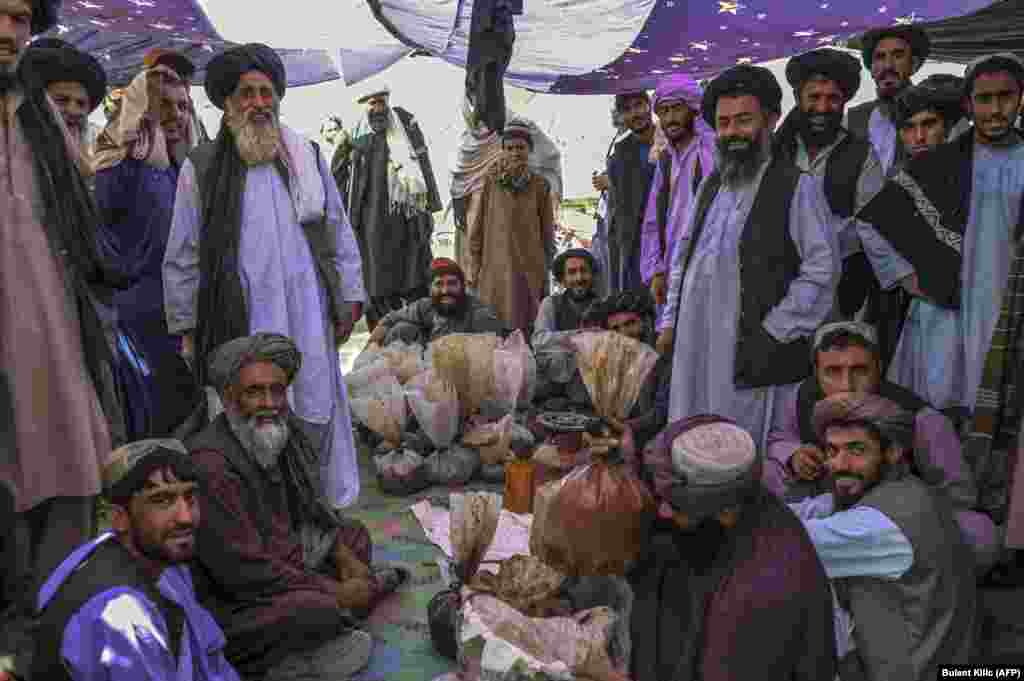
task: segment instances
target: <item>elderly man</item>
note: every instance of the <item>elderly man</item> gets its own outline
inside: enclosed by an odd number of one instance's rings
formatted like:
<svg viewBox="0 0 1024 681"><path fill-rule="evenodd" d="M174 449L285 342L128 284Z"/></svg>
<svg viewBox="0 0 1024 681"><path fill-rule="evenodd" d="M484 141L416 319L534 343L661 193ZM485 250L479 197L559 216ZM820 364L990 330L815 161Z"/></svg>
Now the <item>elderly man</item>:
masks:
<svg viewBox="0 0 1024 681"><path fill-rule="evenodd" d="M910 391L883 379L876 334L871 326L858 322L838 322L824 325L816 334L813 355L815 374L801 384L798 393L787 398L776 411L769 435L763 482L774 493L792 500L825 492L828 482L826 453L819 445L811 424L814 405L834 394L851 391L880 395L898 404L914 417L913 442L906 461L916 476L948 497L954 506L956 519L965 539L974 551L979 573L985 573L994 563L1000 550L996 529L988 516L973 510L977 503L977 491L973 473L964 460L959 436L952 422Z"/></svg>
<svg viewBox="0 0 1024 681"><path fill-rule="evenodd" d="M331 502L341 506L351 503L359 494L359 477L349 411L337 351L361 315L364 293L358 248L335 185L317 146L280 123L280 101L286 91L285 67L276 53L265 45L253 44L229 49L207 64L205 88L212 103L226 111L217 140L197 148L182 166L163 270L168 332L182 336L183 353L192 354L200 385L205 385L205 366L214 347L255 331L281 332L294 337L306 360L293 385L293 406L326 469Z"/></svg>
<svg viewBox="0 0 1024 681"><path fill-rule="evenodd" d="M965 75L965 91L974 131L911 161L858 216L874 225L895 250L886 264L891 275L881 280L884 287L902 286L912 298L888 379L909 389L939 409L968 414L965 456L974 468L980 489L980 506L1000 522L1011 516L1006 544L1024 549L1024 475L1016 475L1016 503L1008 510L1009 480L1013 468L1009 452L1016 448L1021 418L1015 393L1017 355L1005 351L1019 346L1024 260L1019 237L1024 224L1024 143L1014 126L1024 90L1024 63L1010 53L981 57L970 64Z"/></svg>
<svg viewBox="0 0 1024 681"><path fill-rule="evenodd" d="M492 308L480 302L477 298L466 291L464 273L457 263L447 258L436 258L431 265L431 287L430 296L387 314L381 319L371 335L369 342L386 345L396 341L425 344L443 336L454 333L488 333L503 334L505 330Z"/></svg>
<svg viewBox="0 0 1024 681"><path fill-rule="evenodd" d="M922 28L912 25L894 25L871 30L861 37L863 64L871 73L876 85L877 99L851 108L848 113L848 128L853 134L870 141L881 163L884 172L888 172L899 159L899 141L894 121L896 97L911 84L911 77L920 69L930 52L930 39Z"/></svg>
<svg viewBox="0 0 1024 681"><path fill-rule="evenodd" d="M702 413L719 413L733 419L763 444L775 403L796 391L796 385L809 374L808 356L812 334L832 311L839 256L831 216L817 180L772 156L772 131L780 113L781 87L766 68L743 65L727 70L708 85L701 110L707 122L716 126L720 159L718 168L703 183L673 256L667 303L659 321L658 351L674 351L670 421Z"/></svg>
<svg viewBox="0 0 1024 681"><path fill-rule="evenodd" d="M188 669L196 681L238 681L239 676L224 658L225 634L197 600L187 564L196 554L196 532L201 523L198 473L184 446L177 440L144 440L116 449L104 469L104 492L111 505L113 530L74 550L46 582L38 596L41 617L36 633L33 679L73 679L83 681L133 680L172 681L179 678L179 669Z"/></svg>
<svg viewBox="0 0 1024 681"><path fill-rule="evenodd" d="M384 88L359 98L358 103L367 107L366 128L361 123L352 136L351 144L339 145L331 164L333 175L351 219L362 257L362 270L369 303L366 312L371 331L383 315L426 296L430 281L431 241L434 225L432 213L443 210L423 134L413 115L404 108L390 106L390 89Z"/></svg>
<svg viewBox="0 0 1024 681"><path fill-rule="evenodd" d="M751 679L819 681L835 679L836 664L832 601L825 573L798 519L760 485L755 443L749 434L730 420L715 416L698 416L675 423L659 436L657 445L644 456L653 478L659 516L672 529L654 535L646 556L629 577L635 596L632 617L632 680L637 681L663 681L667 679L700 679L704 681L745 681Z"/></svg>
<svg viewBox="0 0 1024 681"><path fill-rule="evenodd" d="M966 113L963 107L963 78L945 74L936 74L903 91L896 100L896 113L894 121L898 129L905 160L913 158L947 141L965 118Z"/></svg>
<svg viewBox="0 0 1024 681"><path fill-rule="evenodd" d="M370 636L353 628L352 613L365 613L407 577L408 572L371 568L371 541L364 525L340 517L323 493L316 451L288 404L287 394L301 367L303 357L290 339L276 334L258 334L228 342L213 352L208 372L224 403L225 411L206 429L187 443L194 461L206 479L207 490L201 501L203 523L198 531L197 592L227 633L226 655L245 677L266 674L266 680L290 678L305 666L310 679L345 679L365 665L370 652Z"/></svg>
<svg viewBox="0 0 1024 681"><path fill-rule="evenodd" d="M913 415L881 396L843 392L818 403L813 410L813 428L827 455L832 492L791 507L800 515L828 575L832 579L842 611L836 623L852 620L852 642L848 625L839 629L842 678L869 678L873 681L928 681L939 678L939 666L971 663L976 607L976 590L970 551L961 539L949 501L907 471L904 454L913 439Z"/></svg>
<svg viewBox="0 0 1024 681"><path fill-rule="evenodd" d="M643 219L642 236L641 274L644 284L650 288L657 305L662 306L666 301L666 284L668 265L671 261L671 251L681 236L679 231L685 223L686 211L703 178L713 172L715 165L714 132L702 117L700 109L703 92L699 85L688 76L678 74L664 78L658 85L653 100L654 111L668 143L658 160Z"/></svg>
<svg viewBox="0 0 1024 681"><path fill-rule="evenodd" d="M554 219L550 185L546 179L528 169L528 157L533 144L530 125L522 121L512 120L507 123L502 133L503 156L499 165L494 166L490 176L481 191L480 206L468 228L469 249L467 271L467 286L477 291L481 301L495 308L500 320L511 329L519 329L530 336L541 302L548 290L548 268L554 256Z"/></svg>

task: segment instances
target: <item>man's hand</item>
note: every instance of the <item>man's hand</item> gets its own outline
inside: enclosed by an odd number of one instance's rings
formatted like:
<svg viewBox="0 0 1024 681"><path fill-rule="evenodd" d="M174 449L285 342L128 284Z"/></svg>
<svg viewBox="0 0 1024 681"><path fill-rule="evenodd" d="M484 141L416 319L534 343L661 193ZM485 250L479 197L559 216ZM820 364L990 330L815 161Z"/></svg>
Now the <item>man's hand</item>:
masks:
<svg viewBox="0 0 1024 681"><path fill-rule="evenodd" d="M369 567L364 563L346 546L336 540L335 545L333 549L332 556L337 569L337 577L340 582L345 582L351 579L357 579L368 581L371 579L371 573Z"/></svg>
<svg viewBox="0 0 1024 681"><path fill-rule="evenodd" d="M602 173L593 175L592 180L592 187L599 192L607 191L610 185L607 173Z"/></svg>
<svg viewBox="0 0 1024 681"><path fill-rule="evenodd" d="M659 354L664 355L672 352L674 344L674 329L670 328L664 330L658 337L656 343L656 349Z"/></svg>
<svg viewBox="0 0 1024 681"><path fill-rule="evenodd" d="M387 335L388 328L382 324L378 323L371 334L367 345L373 344L382 345Z"/></svg>
<svg viewBox="0 0 1024 681"><path fill-rule="evenodd" d="M665 305L667 301L666 277L665 273L656 273L653 277L650 283L650 289L651 293L654 298L657 305Z"/></svg>
<svg viewBox="0 0 1024 681"><path fill-rule="evenodd" d="M336 342L339 347L348 341L355 325L362 316L362 302L349 303L350 307L350 313L346 319L336 322L335 329Z"/></svg>
<svg viewBox="0 0 1024 681"><path fill-rule="evenodd" d="M825 471L825 455L823 451L815 445L806 444L800 446L793 454L790 461L791 467L800 479L807 481L812 481L817 479L823 475Z"/></svg>
<svg viewBox="0 0 1024 681"><path fill-rule="evenodd" d="M182 336L181 352L181 356L187 360L191 361L194 356L194 345L193 336L190 332Z"/></svg>
<svg viewBox="0 0 1024 681"><path fill-rule="evenodd" d="M336 584L334 588L334 595L337 603L340 608L358 611L368 609L372 600L373 589L369 581L360 579L350 579L344 582Z"/></svg>
<svg viewBox="0 0 1024 681"><path fill-rule="evenodd" d="M922 298L926 297L920 287L918 275L915 273L906 277L900 281L900 284L905 291L912 296Z"/></svg>

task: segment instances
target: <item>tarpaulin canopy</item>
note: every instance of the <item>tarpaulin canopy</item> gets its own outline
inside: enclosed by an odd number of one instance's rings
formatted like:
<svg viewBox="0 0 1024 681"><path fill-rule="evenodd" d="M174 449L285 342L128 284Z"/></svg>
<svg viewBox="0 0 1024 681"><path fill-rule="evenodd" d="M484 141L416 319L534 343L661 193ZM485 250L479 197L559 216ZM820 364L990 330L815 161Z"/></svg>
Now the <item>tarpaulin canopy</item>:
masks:
<svg viewBox="0 0 1024 681"><path fill-rule="evenodd" d="M178 50L190 58L198 68L193 83L202 84L205 74L205 66L216 54L234 45L222 38L196 0L65 0L58 25L45 35L58 37L100 58L112 86L126 84L141 69L144 53L155 47ZM277 49L286 65L289 86L294 87L339 79L339 74L331 56L325 50Z"/></svg>
<svg viewBox="0 0 1024 681"><path fill-rule="evenodd" d="M543 92L573 94L608 94L653 87L661 75L683 71L701 79L739 63L760 63L849 39L868 29L887 25L932 22L966 15L992 5L991 0L563 0L526 0L524 14L515 18L516 39L514 52L505 80L507 84ZM383 30L369 45L338 50L345 83L351 84L376 74L413 51L426 52L458 66L465 66L472 2L468 0L366 0L365 12L372 13Z"/></svg>

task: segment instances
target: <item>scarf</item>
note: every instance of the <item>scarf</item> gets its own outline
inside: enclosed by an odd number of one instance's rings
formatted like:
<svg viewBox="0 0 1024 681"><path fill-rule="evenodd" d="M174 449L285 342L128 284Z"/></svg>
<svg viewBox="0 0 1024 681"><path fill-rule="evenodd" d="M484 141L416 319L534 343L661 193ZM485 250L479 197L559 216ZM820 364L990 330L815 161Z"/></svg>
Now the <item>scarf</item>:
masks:
<svg viewBox="0 0 1024 681"><path fill-rule="evenodd" d="M404 125L391 108L388 114L388 123L385 135L388 149L388 162L387 173L389 213L402 215L408 219L418 213L428 212L429 197L427 184L417 150L425 154L425 150L418 150L413 149ZM360 122L352 136L353 139L358 139L367 133L363 126L365 122Z"/></svg>

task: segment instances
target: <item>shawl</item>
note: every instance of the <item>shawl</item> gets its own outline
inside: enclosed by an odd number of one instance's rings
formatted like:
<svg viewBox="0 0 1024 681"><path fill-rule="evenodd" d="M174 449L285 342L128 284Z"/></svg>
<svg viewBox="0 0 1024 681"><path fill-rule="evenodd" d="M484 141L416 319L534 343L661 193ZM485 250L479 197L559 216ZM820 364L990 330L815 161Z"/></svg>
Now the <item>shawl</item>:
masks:
<svg viewBox="0 0 1024 681"><path fill-rule="evenodd" d="M420 161L420 155L425 154L426 149L413 149L405 126L395 114L393 109L389 109L386 137L389 155L387 174L387 192L390 214L399 213L409 218L418 213L428 212L429 200L428 185ZM358 139L371 133L363 126L369 124L361 120L349 138Z"/></svg>

